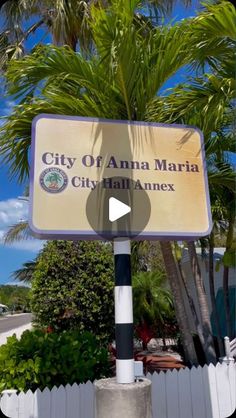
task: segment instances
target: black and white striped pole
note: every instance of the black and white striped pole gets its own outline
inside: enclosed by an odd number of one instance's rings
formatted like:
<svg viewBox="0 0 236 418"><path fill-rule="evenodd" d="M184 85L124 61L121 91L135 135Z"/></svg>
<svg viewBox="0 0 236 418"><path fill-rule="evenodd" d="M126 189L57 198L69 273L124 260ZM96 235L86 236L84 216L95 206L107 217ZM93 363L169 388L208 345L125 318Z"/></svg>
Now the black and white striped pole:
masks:
<svg viewBox="0 0 236 418"><path fill-rule="evenodd" d="M133 356L133 307L132 294L131 271L131 243L129 238L115 238L113 243L114 247L115 271L115 323L116 345L116 378L105 379L101 379L95 382L95 414L96 418L118 418L122 417L139 418L152 418L151 389L151 381L145 378L135 380L135 364Z"/></svg>
<svg viewBox="0 0 236 418"><path fill-rule="evenodd" d="M124 238L116 238L114 241L115 275L115 325L116 347L116 375L117 383L130 383L134 382L134 367L133 344L133 306L132 293L131 270L131 246L130 239Z"/></svg>

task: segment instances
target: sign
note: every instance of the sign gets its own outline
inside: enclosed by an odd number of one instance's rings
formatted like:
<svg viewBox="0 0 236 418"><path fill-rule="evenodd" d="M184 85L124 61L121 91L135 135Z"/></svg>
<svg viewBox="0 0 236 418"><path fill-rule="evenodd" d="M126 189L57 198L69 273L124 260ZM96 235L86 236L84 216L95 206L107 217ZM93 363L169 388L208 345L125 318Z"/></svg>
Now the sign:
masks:
<svg viewBox="0 0 236 418"><path fill-rule="evenodd" d="M131 208L129 226L130 230L136 229L138 239L160 239L164 237L176 239L200 237L209 234L211 227L211 219L208 187L202 134L197 128L183 125L168 125L151 123L107 120L44 114L40 114L32 122L32 150L30 184L30 228L39 238L84 239L100 239L99 232L92 225L91 216L97 217L103 211L104 205L109 205L109 198L117 199ZM132 190L132 203L118 193ZM132 219L140 220L146 217L145 224L141 226L133 225ZM91 201L90 194L97 192L96 197L88 211L87 202ZM142 202L149 200L150 208L148 215ZM110 191L109 197L105 203L103 191Z"/></svg>

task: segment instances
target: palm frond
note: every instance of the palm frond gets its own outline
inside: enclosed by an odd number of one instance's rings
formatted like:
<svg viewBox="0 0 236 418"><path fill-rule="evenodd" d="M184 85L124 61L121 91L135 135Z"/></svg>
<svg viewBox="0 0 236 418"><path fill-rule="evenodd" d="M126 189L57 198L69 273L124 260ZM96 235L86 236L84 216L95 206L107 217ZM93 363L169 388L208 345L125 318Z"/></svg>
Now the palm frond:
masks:
<svg viewBox="0 0 236 418"><path fill-rule="evenodd" d="M165 317L173 315L173 303L171 294L169 290L166 285L166 279L164 275L160 272L143 272L135 275L133 279L134 305L134 312L135 322L139 323L144 321L145 322L154 324L158 322L163 322Z"/></svg>
<svg viewBox="0 0 236 418"><path fill-rule="evenodd" d="M151 120L164 120L172 123L176 122L193 123L194 115L197 115L198 125L206 134L215 130L219 129L226 112L233 107L233 101L235 97L235 80L230 78L223 78L219 76L207 73L204 77L200 78L191 79L191 83L178 86L171 91L171 93L160 102L160 99L155 99L149 104L148 113L147 113Z"/></svg>
<svg viewBox="0 0 236 418"><path fill-rule="evenodd" d="M160 23L160 19L164 16L168 16L172 12L173 8L177 2L176 0L143 0L141 4L142 9L144 9L149 18L155 24L156 24ZM183 0L182 3L187 7L191 4L191 0Z"/></svg>
<svg viewBox="0 0 236 418"><path fill-rule="evenodd" d="M23 221L21 222L20 222L11 226L8 230L4 236L4 242L5 244L9 244L16 241L19 241L30 238L33 238L29 227L28 222Z"/></svg>
<svg viewBox="0 0 236 418"><path fill-rule="evenodd" d="M32 279L35 269L37 262L37 260L33 260L35 261L31 261L25 262L21 268L15 271L11 274L11 276L14 280L22 282L29 283L33 280Z"/></svg>
<svg viewBox="0 0 236 418"><path fill-rule="evenodd" d="M214 136L211 136L205 144L205 148L206 154L208 158L212 155L216 157L218 161L223 161L225 158L225 154L231 152L231 153L235 153L236 152L235 145L235 134L233 131L226 134L221 132Z"/></svg>
<svg viewBox="0 0 236 418"><path fill-rule="evenodd" d="M1 11L2 17L4 22L4 26L9 29L11 28L14 29L21 27L22 18L26 18L27 19L30 15L31 11L30 10L29 4L28 4L23 0L18 0L12 1L12 0L4 2L6 3L2 6Z"/></svg>
<svg viewBox="0 0 236 418"><path fill-rule="evenodd" d="M191 37L189 41L189 47L192 47L193 65L204 68L205 64L210 65L213 69L217 70L219 63L227 62L232 54L232 49L235 49L236 31L236 9L228 0L223 0L213 5L205 3L205 10L192 20L191 31Z"/></svg>
<svg viewBox="0 0 236 418"><path fill-rule="evenodd" d="M208 170L208 177L209 183L213 189L214 186L219 186L223 188L224 189L226 188L232 190L235 194L236 186L236 174L235 172L229 164L222 163L218 163L217 168L218 169L212 169L211 166Z"/></svg>

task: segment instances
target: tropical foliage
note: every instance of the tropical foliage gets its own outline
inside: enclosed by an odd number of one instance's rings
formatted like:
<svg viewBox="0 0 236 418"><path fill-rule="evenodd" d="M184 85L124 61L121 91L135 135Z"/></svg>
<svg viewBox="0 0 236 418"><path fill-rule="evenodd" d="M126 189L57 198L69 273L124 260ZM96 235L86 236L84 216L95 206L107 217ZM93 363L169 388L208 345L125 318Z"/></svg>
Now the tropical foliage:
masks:
<svg viewBox="0 0 236 418"><path fill-rule="evenodd" d="M227 334L232 337L230 321L228 289L229 261L234 266L235 252L233 245L233 234L235 222L235 171L229 157L235 152L235 137L234 133L235 117L234 105L235 97L235 50L236 32L235 28L236 18L235 10L230 3L221 15L216 16L215 11L219 5L208 6L208 11L211 15L208 20L200 19L196 22L195 32L202 30L202 41L198 44L197 51L199 55L199 64L204 64L200 59L202 48L206 47L210 50L215 42L221 38L225 44L222 50L219 44L217 48L218 54L217 58L207 58L207 65L203 66L203 72L201 76L189 78L188 84L182 84L169 91L168 96L158 97L150 110L151 118L170 123L178 122L198 126L204 132L207 167L214 225L209 244L210 258L212 258L213 250L214 234L224 231L227 238L226 251L222 261L225 262L223 283L225 300L225 309L227 321ZM214 269L211 268L209 277L213 310L216 324L218 315L215 303L214 278ZM202 280L198 263L195 256L195 270L193 274L196 280L196 287L199 291L203 301L205 297L202 291ZM208 328L206 332L206 342L210 327L210 319L208 314L203 323L208 323ZM194 247L188 244L190 254L194 255ZM218 337L222 335L218 326ZM200 280L198 287L197 276ZM200 302L200 313L202 304Z"/></svg>
<svg viewBox="0 0 236 418"><path fill-rule="evenodd" d="M165 337L165 329L174 325L174 313L172 296L167 284L166 276L160 271L145 272L141 272L134 275L133 282L134 319L135 328L138 336L143 342L143 348L145 349L148 342L154 336Z"/></svg>
<svg viewBox="0 0 236 418"><path fill-rule="evenodd" d="M0 303L5 305L11 310L18 310L29 311L30 299L30 298L29 294L30 290L28 287L22 286L5 285L1 285L0 288Z"/></svg>
<svg viewBox="0 0 236 418"><path fill-rule="evenodd" d="M10 167L12 175L17 175L21 181L28 176L28 150L30 146L31 124L33 117L41 113L51 113L135 120L160 120L160 111L163 107L157 94L165 82L180 68L188 64L201 66L204 62L212 66L218 65L220 55L226 62L232 56L232 41L230 37L234 31L228 24L235 14L234 8L226 1L205 11L195 18L184 20L172 26L160 26L152 28L145 24L138 26L133 21L136 2L132 2L132 8L128 2L117 1L112 2L112 6L108 13L102 9L93 9L91 28L96 49L93 55L89 55L87 59L68 48L59 48L51 46L40 46L30 55L19 61L12 61L6 73L8 92L22 101L15 107L13 113L1 129L1 153ZM220 27L212 25L212 19L217 22L220 20ZM206 38L202 46L203 33Z"/></svg>
<svg viewBox="0 0 236 418"><path fill-rule="evenodd" d="M0 7L0 12L1 19L4 23L0 35L0 68L5 68L9 60L20 58L29 51L29 45L34 39L34 35L37 34L39 38L38 43L42 43L45 38L50 38L55 45L66 45L74 50L78 47L85 52L91 50L93 43L93 39L90 25L91 17L91 9L94 7L101 7L105 9L112 3L111 0L88 0L84 1L78 0L41 0L40 2L36 0L6 0L1 2ZM136 7L136 12L134 19L138 25L142 21L146 21L149 16L149 24L154 25L158 23L161 16L168 14L177 0L170 0L132 1L126 3ZM183 4L189 5L190 0L182 0Z"/></svg>
<svg viewBox="0 0 236 418"><path fill-rule="evenodd" d="M13 388L21 391L34 390L38 388L42 390L46 387L51 389L55 386L77 383L83 383L89 380L93 380L104 377L109 375L108 351L101 346L95 336L87 332L81 333L77 331L66 331L59 333L48 333L37 330L35 331L25 331L22 335L19 341L15 335L9 337L7 343L0 347L0 390L9 389Z"/></svg>
<svg viewBox="0 0 236 418"><path fill-rule="evenodd" d="M32 283L31 304L34 315L35 321L38 325L45 327L51 326L55 331L70 329L76 329L82 331L89 331L100 338L103 341L112 341L114 332L114 323L112 319L114 315L113 294L113 266L111 249L111 245L98 242L91 242L51 241L46 244L37 260L34 270Z"/></svg>
<svg viewBox="0 0 236 418"><path fill-rule="evenodd" d="M132 241L131 246L131 252L132 274L134 275L140 272L158 272L162 273L163 277L166 277L165 268L161 251L160 244L158 241Z"/></svg>
<svg viewBox="0 0 236 418"><path fill-rule="evenodd" d="M72 51L76 48L68 41L68 47L40 46L20 61L12 60L7 69L6 76L8 93L19 101L12 114L2 126L0 136L1 153L5 162L9 164L11 174L21 181L28 177L29 166L28 159L28 151L30 147L31 125L32 119L40 113L52 113L120 119L171 122L181 122L196 125L203 130L206 142L207 161L212 198L220 216L217 221L228 229L227 255L232 248L232 234L235 217L231 205L225 204L225 200L232 202L234 197L235 177L230 163L227 159L227 151L234 149L233 126L233 102L235 95L234 68L233 70L236 30L235 19L236 13L232 4L225 0L206 6L195 18L187 19L172 25L153 25L148 18L137 19L137 8L140 2L115 0L108 3L109 9L97 5L90 8L89 27L93 48L86 50L86 54ZM197 361L180 287L179 271L173 256L171 244L163 241L161 245L165 266L174 298L173 302L183 338L184 349L192 364ZM201 322L207 321L208 330L211 334L208 309L201 280L193 243L188 247L193 249L193 273L200 303ZM191 74L189 82L163 94L163 88L166 82L183 67ZM203 343L207 360L215 357L214 351L209 355L207 344L207 336L205 331ZM145 269L148 264L144 256L139 266ZM136 245L136 262L141 249ZM227 270L224 279L227 294Z"/></svg>
<svg viewBox="0 0 236 418"><path fill-rule="evenodd" d="M29 285L33 278L33 276L37 262L36 260L32 261L29 261L24 263L21 268L17 270L12 273L12 277L17 281L22 282L28 283Z"/></svg>
<svg viewBox="0 0 236 418"><path fill-rule="evenodd" d="M154 326L158 327L159 325L164 323L167 318L173 318L173 305L171 293L167 286L166 277L160 272L143 272L135 275L133 279L134 305L134 313L135 321L138 325L144 322L153 327Z"/></svg>

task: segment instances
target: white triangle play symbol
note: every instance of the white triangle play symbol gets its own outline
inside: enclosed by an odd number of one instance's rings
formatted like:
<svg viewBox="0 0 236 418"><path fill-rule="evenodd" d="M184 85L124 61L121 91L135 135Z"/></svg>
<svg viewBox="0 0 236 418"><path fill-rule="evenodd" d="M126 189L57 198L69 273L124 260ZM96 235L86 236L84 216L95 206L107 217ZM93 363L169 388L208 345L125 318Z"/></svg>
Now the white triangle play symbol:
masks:
<svg viewBox="0 0 236 418"><path fill-rule="evenodd" d="M127 205L117 199L113 197L109 198L109 221L113 222L122 217L130 212L131 212L131 210L130 206Z"/></svg>

